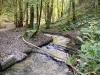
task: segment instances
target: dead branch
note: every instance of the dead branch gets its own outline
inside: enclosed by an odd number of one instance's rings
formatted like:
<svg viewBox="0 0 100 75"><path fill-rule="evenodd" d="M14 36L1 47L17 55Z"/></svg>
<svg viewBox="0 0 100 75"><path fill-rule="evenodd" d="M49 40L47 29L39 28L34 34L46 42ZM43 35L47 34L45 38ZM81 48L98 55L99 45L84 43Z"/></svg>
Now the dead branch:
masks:
<svg viewBox="0 0 100 75"><path fill-rule="evenodd" d="M57 58L63 60L63 62L66 62L66 60L56 56L52 54L41 48L31 43L27 42L24 38L23 36L22 39L22 40L27 44L40 50L44 52L48 55L54 58ZM73 65L69 64L68 64L74 71L82 75L84 75L76 69Z"/></svg>

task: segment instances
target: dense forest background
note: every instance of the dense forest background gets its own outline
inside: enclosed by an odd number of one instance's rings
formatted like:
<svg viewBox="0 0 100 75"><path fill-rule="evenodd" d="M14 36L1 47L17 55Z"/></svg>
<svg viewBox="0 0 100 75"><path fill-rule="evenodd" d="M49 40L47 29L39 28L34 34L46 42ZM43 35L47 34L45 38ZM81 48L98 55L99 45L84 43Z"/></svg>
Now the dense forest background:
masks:
<svg viewBox="0 0 100 75"><path fill-rule="evenodd" d="M49 1L45 0L13 0L15 1L9 0L1 0L0 3L0 18L1 16L0 20L0 24L3 21L14 21L14 22L17 28L18 27L23 27L21 26L29 27L33 27L33 24L37 24L38 29L40 25L40 23L47 25L44 27L46 28L50 28L50 24L60 20L64 20L66 19L67 24L68 22L77 20L82 17L82 15L90 13L92 9L94 12L94 17L96 17L98 13L98 4L99 4L98 0L91 0L93 1L89 0L88 1L84 0L47 0ZM24 26L23 24L24 22Z"/></svg>
<svg viewBox="0 0 100 75"><path fill-rule="evenodd" d="M0 0L0 28L2 28L2 23L5 22L12 22L15 24L16 28L25 27L26 30L25 35L29 33L30 32L32 32L31 38L35 36L39 31L41 32L46 29L48 31L50 29L59 30L57 31L64 35L67 35L62 32L75 31L71 33L77 32L80 34L74 34L78 36L77 37L74 37L76 42L76 38L80 41L78 41L78 46L80 46L76 49L77 53L76 57L80 58L77 65L73 68L73 65L75 54L65 63L68 64L77 72L77 74L76 75L80 74L83 75L100 75L100 54L100 5L100 0Z"/></svg>

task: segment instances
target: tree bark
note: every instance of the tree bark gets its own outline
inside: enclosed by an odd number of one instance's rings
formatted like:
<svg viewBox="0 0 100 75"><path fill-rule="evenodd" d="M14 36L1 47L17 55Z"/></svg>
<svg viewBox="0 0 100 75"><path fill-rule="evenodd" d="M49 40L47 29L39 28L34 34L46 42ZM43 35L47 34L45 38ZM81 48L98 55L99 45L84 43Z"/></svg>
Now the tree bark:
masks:
<svg viewBox="0 0 100 75"><path fill-rule="evenodd" d="M72 6L73 18L72 20L75 21L76 20L75 11L75 0L72 0Z"/></svg>
<svg viewBox="0 0 100 75"><path fill-rule="evenodd" d="M26 2L26 9L25 7L26 11L26 28L28 28L28 2Z"/></svg>
<svg viewBox="0 0 100 75"><path fill-rule="evenodd" d="M23 27L23 0L19 0L19 17L18 26L16 27Z"/></svg>
<svg viewBox="0 0 100 75"><path fill-rule="evenodd" d="M51 19L53 12L53 4L54 0L51 1L51 5L50 7L50 2L49 0L46 4L46 6L47 10L46 8L47 13L47 17L46 24L46 29L49 29L50 27Z"/></svg>
<svg viewBox="0 0 100 75"><path fill-rule="evenodd" d="M46 4L46 9L47 7L46 12L47 10L47 16L46 25L46 29L49 29L50 27L50 18L49 20L50 16L50 5L49 7L50 2L48 1Z"/></svg>
<svg viewBox="0 0 100 75"><path fill-rule="evenodd" d="M54 0L51 1L50 13L50 22L51 24L51 19L53 12L53 6Z"/></svg>
<svg viewBox="0 0 100 75"><path fill-rule="evenodd" d="M58 19L60 17L59 10L59 1L57 0L57 7L58 15Z"/></svg>
<svg viewBox="0 0 100 75"><path fill-rule="evenodd" d="M95 0L95 11L94 9L95 13L94 11L94 17L97 17L98 11L98 0Z"/></svg>
<svg viewBox="0 0 100 75"><path fill-rule="evenodd" d="M43 2L42 0L41 1L40 10L39 21L39 25L40 27L41 18L42 10L43 6L42 8ZM39 28L39 27L38 26L38 28Z"/></svg>
<svg viewBox="0 0 100 75"><path fill-rule="evenodd" d="M62 0L62 6L61 17L63 16L63 11L64 5L63 7L64 1L65 0Z"/></svg>
<svg viewBox="0 0 100 75"><path fill-rule="evenodd" d="M30 9L30 23L29 28L33 28L34 26L33 27L34 21L34 6L32 5Z"/></svg>
<svg viewBox="0 0 100 75"><path fill-rule="evenodd" d="M36 23L38 27L39 21L39 6L37 2L36 8L37 12L36 11L37 15L37 22ZM37 1L38 3L38 0Z"/></svg>
<svg viewBox="0 0 100 75"><path fill-rule="evenodd" d="M3 4L3 0L0 0L0 16L2 14Z"/></svg>
<svg viewBox="0 0 100 75"><path fill-rule="evenodd" d="M18 19L17 7L17 2L18 4L17 0L14 0L14 4L13 2L14 6L14 23L16 26L17 28L18 21L17 17Z"/></svg>

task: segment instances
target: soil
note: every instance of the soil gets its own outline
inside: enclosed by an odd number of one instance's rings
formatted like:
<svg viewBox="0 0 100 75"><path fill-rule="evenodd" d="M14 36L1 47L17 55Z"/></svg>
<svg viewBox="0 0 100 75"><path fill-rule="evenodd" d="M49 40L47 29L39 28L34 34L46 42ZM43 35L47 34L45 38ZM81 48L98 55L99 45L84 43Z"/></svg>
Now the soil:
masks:
<svg viewBox="0 0 100 75"><path fill-rule="evenodd" d="M15 24L11 23L7 23L6 25L7 25L4 29L0 29L0 62L3 62L5 57L9 56L7 55L17 54L15 53L20 52L25 53L31 50L32 49L34 48L27 47L29 46L25 44L22 40L23 39L18 37L22 36L25 31L25 28L21 28L15 29L15 26L12 26ZM43 35L43 33L38 33L34 38L38 39L37 40L33 40L31 39L27 41L30 41L34 44L38 46L40 46L49 42L53 40L52 39L51 37L47 37L46 35Z"/></svg>
<svg viewBox="0 0 100 75"><path fill-rule="evenodd" d="M32 53L29 57L26 58L26 60L16 64L10 68L5 71L6 72L0 72L3 74L0 74L1 75L41 75L39 74L44 75L66 75L68 71L68 68L65 63L64 65L61 61L62 65L59 63L58 65L57 62L56 62L48 57L49 56L45 57L45 55L37 53L35 54ZM2 60L3 58L8 56L9 55L16 54L14 55L19 54L26 53L27 51L33 49L31 50L36 50L33 48L31 48L22 41L22 38L18 38L25 32L25 28L21 28L15 29L11 28L13 29L11 30L8 28L7 28L8 30L1 31L0 34L0 49L1 57L0 55L1 60L0 62L4 61ZM41 46L50 42L51 40L52 42L52 37L47 36L42 33L38 33L33 39L29 39L25 38L27 41L32 43L38 46Z"/></svg>
<svg viewBox="0 0 100 75"><path fill-rule="evenodd" d="M0 26L0 32L2 32L10 30L15 28L15 24L14 26L13 22L3 22Z"/></svg>
<svg viewBox="0 0 100 75"><path fill-rule="evenodd" d="M29 46L27 45L23 42L22 38L18 38L21 36L23 36L21 35L25 32L25 28L21 28L15 29L15 26L13 26L14 24L11 25L7 23L8 25L3 28L5 29L0 29L0 62L3 62L5 57L7 57L9 55L19 54L20 55L16 55L18 56L22 56L20 54L23 54L23 53L26 54L26 53L32 51L30 50L35 50L35 49L31 47L27 47ZM30 39L25 38L27 41L32 43L38 46L41 46L50 42L51 40L52 42L52 37L49 37L45 35L42 33L38 33L34 38ZM43 31L49 33L53 34L51 33L61 35L68 37L67 35L71 35L67 33L71 33L69 32L67 32L63 33L65 32L60 32L57 30L48 30L50 29ZM74 35L74 32L71 32L72 33L73 33L71 37L73 36L75 36L74 39L76 36L76 34ZM39 75L38 73L37 75ZM56 73L55 75L57 75Z"/></svg>

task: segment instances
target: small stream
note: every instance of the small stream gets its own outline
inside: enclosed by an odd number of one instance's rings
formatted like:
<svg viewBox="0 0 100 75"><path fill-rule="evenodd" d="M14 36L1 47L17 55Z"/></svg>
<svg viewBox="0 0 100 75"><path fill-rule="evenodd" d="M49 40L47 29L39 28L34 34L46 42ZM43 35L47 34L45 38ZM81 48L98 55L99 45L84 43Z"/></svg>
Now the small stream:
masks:
<svg viewBox="0 0 100 75"><path fill-rule="evenodd" d="M2 71L2 75L70 75L72 74L68 74L69 69L68 68L64 62L57 60L54 58L50 56L49 56L41 51L37 50L39 51L36 50L32 52L26 59L21 62L18 63L14 65L10 68L3 72ZM61 36L55 35L45 34L48 36L52 36L54 40L52 40L54 41L44 46L42 46L42 48L47 50L49 50L47 51L52 50L50 51L56 54L58 53L55 51L60 51L61 53L63 52L65 53L66 48L66 44L71 40L67 38ZM59 52L58 55L59 57ZM63 56L62 54L61 56Z"/></svg>

